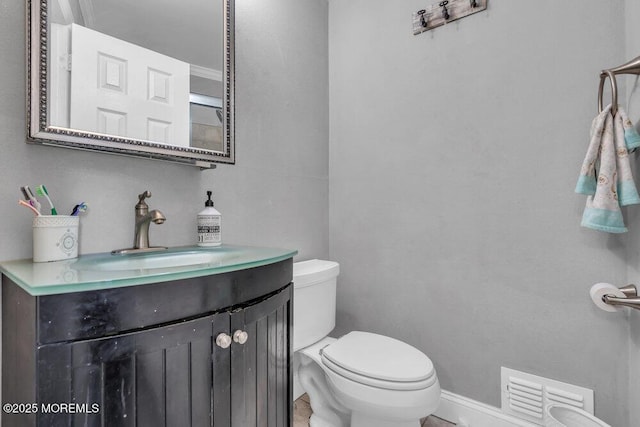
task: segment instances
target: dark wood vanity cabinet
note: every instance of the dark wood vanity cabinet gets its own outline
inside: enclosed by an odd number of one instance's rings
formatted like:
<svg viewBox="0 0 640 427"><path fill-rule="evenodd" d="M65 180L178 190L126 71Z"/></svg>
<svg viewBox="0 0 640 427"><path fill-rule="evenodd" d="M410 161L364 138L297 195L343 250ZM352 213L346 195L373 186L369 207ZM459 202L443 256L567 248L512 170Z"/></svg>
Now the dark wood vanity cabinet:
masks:
<svg viewBox="0 0 640 427"><path fill-rule="evenodd" d="M41 346L37 351L38 402L74 402L88 405L77 414L59 414L41 409L38 426L154 426L175 425L210 426L211 400L212 389L210 379L215 372L226 370L228 366L212 365L212 326L229 315L219 314L175 325L165 326L137 332L71 343L60 343Z"/></svg>
<svg viewBox="0 0 640 427"><path fill-rule="evenodd" d="M234 311L230 315L230 330L232 334L236 331L245 331L249 339L242 345L232 345L230 353L218 347L213 351L216 356L220 355L222 359L230 357L231 389L229 394L222 394L231 397L231 405L223 404L222 406L231 408L231 426L245 426L249 427L268 426L292 426L293 405L292 392L291 361L292 319L293 313L292 309L293 285L287 290L258 304ZM228 425L224 416L219 419L214 415L214 425Z"/></svg>
<svg viewBox="0 0 640 427"><path fill-rule="evenodd" d="M3 412L3 426L16 426L187 427L283 427L292 426L291 338L292 315L291 259L274 264L241 271L185 280L98 291L32 297L3 276L3 334L2 403L33 404L32 413L21 413L23 408Z"/></svg>

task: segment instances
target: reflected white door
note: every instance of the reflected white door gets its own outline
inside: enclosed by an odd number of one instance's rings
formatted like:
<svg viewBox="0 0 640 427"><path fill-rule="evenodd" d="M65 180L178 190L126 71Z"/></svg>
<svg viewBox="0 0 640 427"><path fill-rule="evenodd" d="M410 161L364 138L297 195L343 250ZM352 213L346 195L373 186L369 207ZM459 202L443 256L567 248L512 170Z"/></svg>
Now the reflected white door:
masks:
<svg viewBox="0 0 640 427"><path fill-rule="evenodd" d="M189 64L76 24L72 24L71 53L70 128L182 146L189 146Z"/></svg>

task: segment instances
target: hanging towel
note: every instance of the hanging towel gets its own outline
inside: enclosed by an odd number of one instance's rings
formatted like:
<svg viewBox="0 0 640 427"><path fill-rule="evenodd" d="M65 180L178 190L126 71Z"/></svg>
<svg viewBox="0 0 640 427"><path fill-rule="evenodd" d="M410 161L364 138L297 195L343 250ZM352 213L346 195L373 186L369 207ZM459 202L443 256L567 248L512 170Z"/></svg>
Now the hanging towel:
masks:
<svg viewBox="0 0 640 427"><path fill-rule="evenodd" d="M619 206L626 206L640 203L640 197L637 191L631 169L629 159L628 145L626 137L629 133L624 125L625 120L631 123L625 113L619 108L613 121L614 133L614 142L616 154L617 190L618 200Z"/></svg>
<svg viewBox="0 0 640 427"><path fill-rule="evenodd" d="M610 114L611 106L609 105L592 122L590 143L581 170L575 192L588 195L581 226L612 233L627 232L620 207L640 203L640 197L635 186L629 163L624 121L624 113L617 112L615 119ZM599 162L599 167L596 172L596 166Z"/></svg>
<svg viewBox="0 0 640 427"><path fill-rule="evenodd" d="M575 192L587 195L595 195L596 191L596 163L599 159L605 123L605 119L610 115L611 106L609 104L592 122L590 134L590 143L581 170L576 187Z"/></svg>
<svg viewBox="0 0 640 427"><path fill-rule="evenodd" d="M622 108L618 108L618 114L620 115L623 122L625 143L628 150L636 149L636 148L640 147L640 135L636 130L633 124L629 119L626 113Z"/></svg>

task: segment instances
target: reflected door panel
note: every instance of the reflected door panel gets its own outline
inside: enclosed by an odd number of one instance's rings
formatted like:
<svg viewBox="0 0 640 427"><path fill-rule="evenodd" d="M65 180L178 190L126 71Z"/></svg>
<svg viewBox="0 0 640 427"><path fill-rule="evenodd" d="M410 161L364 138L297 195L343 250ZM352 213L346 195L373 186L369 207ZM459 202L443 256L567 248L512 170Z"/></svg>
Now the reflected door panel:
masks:
<svg viewBox="0 0 640 427"><path fill-rule="evenodd" d="M189 64L75 24L71 24L71 59L70 128L188 147L189 145Z"/></svg>

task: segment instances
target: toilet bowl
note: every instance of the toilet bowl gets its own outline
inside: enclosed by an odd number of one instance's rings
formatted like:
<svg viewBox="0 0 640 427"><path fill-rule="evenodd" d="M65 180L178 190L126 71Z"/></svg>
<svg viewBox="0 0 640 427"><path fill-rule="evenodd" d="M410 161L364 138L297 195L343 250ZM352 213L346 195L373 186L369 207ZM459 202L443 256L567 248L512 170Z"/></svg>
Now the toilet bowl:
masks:
<svg viewBox="0 0 640 427"><path fill-rule="evenodd" d="M353 331L337 339L328 337L335 324L335 301L337 277L340 265L332 261L311 260L294 264L294 399L305 391L309 396L313 414L310 420L310 427L420 427L420 419L433 413L439 404L440 388L433 364L425 354L408 344L390 337L363 331Z"/></svg>
<svg viewBox="0 0 640 427"><path fill-rule="evenodd" d="M560 404L552 404L545 407L546 418L545 425L548 427L612 427L588 413L580 409L566 405Z"/></svg>

